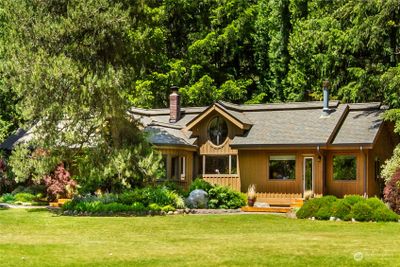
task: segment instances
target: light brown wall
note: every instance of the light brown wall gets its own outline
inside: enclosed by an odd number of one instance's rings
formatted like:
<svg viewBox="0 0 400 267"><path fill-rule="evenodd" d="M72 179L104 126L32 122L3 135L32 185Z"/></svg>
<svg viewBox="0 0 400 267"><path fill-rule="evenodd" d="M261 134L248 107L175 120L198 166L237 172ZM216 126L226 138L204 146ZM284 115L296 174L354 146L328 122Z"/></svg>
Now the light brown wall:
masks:
<svg viewBox="0 0 400 267"><path fill-rule="evenodd" d="M258 192L279 193L303 193L303 159L305 156L314 158L314 179L315 193L320 194L322 193L322 161L318 155L316 150L284 151L262 150L239 150L239 155L241 182L241 189L244 193L250 184L256 184L257 190ZM269 174L268 165L269 155L279 155L277 154L286 155L296 155L296 179L291 181L287 180L270 180L268 176Z"/></svg>

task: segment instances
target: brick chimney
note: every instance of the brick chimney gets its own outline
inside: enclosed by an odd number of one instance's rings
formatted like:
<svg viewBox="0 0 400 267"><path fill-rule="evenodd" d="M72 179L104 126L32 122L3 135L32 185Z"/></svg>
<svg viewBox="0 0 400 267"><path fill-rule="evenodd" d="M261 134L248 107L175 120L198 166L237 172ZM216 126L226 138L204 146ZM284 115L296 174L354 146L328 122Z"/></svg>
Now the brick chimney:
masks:
<svg viewBox="0 0 400 267"><path fill-rule="evenodd" d="M169 97L170 103L170 122L173 123L177 122L180 118L181 112L180 101L180 97L178 91L178 87L174 86L172 86L171 89L171 93Z"/></svg>

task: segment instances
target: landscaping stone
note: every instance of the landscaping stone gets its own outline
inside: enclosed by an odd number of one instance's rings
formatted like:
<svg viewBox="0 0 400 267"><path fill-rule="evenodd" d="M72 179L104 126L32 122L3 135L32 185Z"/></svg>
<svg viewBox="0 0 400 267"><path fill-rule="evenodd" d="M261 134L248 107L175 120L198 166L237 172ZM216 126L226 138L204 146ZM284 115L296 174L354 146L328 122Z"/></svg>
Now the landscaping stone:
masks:
<svg viewBox="0 0 400 267"><path fill-rule="evenodd" d="M200 189L196 189L191 192L186 200L188 206L194 208L205 208L207 207L208 199L208 193L205 191Z"/></svg>
<svg viewBox="0 0 400 267"><path fill-rule="evenodd" d="M175 213L172 211L168 211L168 215L173 215Z"/></svg>
<svg viewBox="0 0 400 267"><path fill-rule="evenodd" d="M334 217L330 217L330 221L335 221L337 219Z"/></svg>

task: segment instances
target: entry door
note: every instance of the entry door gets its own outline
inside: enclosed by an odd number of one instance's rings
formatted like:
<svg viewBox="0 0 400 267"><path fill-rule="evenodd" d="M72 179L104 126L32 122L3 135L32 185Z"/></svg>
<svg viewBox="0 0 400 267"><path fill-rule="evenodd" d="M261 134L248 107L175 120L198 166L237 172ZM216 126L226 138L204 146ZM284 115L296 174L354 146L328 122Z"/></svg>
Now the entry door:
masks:
<svg viewBox="0 0 400 267"><path fill-rule="evenodd" d="M314 158L312 157L304 157L303 168L303 183L304 192L309 191L315 192L314 191Z"/></svg>

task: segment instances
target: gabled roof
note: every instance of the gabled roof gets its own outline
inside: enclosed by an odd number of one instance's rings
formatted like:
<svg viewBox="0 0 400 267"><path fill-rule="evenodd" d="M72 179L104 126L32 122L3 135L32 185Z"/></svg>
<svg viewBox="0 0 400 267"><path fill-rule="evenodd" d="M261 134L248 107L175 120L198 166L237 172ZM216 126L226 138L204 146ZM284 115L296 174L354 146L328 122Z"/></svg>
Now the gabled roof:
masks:
<svg viewBox="0 0 400 267"><path fill-rule="evenodd" d="M140 119L146 128L155 123L162 123L158 130L163 129L176 137L180 138L178 143L172 138L167 138L162 135L156 138L155 144L171 145L184 143L193 146L196 142L185 140L184 136L190 139L187 131L192 129L212 112L218 112L228 120L245 131L244 136L236 136L230 144L234 148L286 146L342 145L373 144L383 121L381 116L384 111L379 103L347 104L341 104L337 101L330 101L329 105L331 112L328 116L324 116L322 111L323 102L309 102L278 103L250 105L238 105L223 101L219 101L207 107L183 108L181 119L175 123L169 123L169 109L147 110L132 109L131 114ZM167 127L172 125L179 128L173 131Z"/></svg>
<svg viewBox="0 0 400 267"><path fill-rule="evenodd" d="M206 117L214 111L218 113L226 119L241 129L248 129L250 128L252 124L250 120L240 112L234 110L230 110L226 108L221 104L217 102L216 104L210 106L205 110L197 116L190 121L186 126L186 130L190 130L196 125L201 122Z"/></svg>

